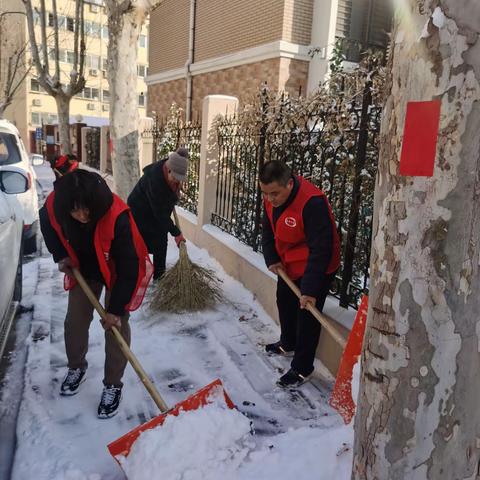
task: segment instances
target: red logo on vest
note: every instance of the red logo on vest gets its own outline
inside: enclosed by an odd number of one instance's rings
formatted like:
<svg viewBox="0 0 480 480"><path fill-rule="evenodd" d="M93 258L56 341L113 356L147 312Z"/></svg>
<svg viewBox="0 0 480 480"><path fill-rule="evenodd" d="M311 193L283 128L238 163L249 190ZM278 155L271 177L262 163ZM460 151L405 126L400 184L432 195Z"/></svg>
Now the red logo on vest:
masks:
<svg viewBox="0 0 480 480"><path fill-rule="evenodd" d="M286 217L285 220L285 224L288 226L293 228L296 227L297 223L295 219L296 218L290 217Z"/></svg>

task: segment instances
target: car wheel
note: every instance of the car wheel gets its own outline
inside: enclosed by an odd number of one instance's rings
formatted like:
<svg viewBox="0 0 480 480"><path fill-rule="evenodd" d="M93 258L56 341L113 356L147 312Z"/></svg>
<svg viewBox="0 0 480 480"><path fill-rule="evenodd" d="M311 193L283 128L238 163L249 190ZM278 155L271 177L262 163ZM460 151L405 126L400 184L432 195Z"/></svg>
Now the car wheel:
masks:
<svg viewBox="0 0 480 480"><path fill-rule="evenodd" d="M34 254L37 250L37 236L36 234L31 237L27 239L24 240L23 253L25 255Z"/></svg>
<svg viewBox="0 0 480 480"><path fill-rule="evenodd" d="M22 266L22 260L21 255L20 255L18 263L16 275L14 292L13 299L15 301L20 302L22 298L23 275Z"/></svg>

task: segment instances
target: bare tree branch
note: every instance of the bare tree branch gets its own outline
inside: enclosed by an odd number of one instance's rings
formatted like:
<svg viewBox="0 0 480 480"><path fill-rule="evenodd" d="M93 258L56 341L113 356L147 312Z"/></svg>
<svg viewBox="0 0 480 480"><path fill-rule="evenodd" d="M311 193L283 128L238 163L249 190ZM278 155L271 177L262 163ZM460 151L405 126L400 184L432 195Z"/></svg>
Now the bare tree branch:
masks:
<svg viewBox="0 0 480 480"><path fill-rule="evenodd" d="M11 39L11 35L6 37L3 34L5 26L3 15L0 21L0 82L1 86L0 107L0 117L2 117L5 110L11 103L15 94L24 81L29 72L31 67L26 64L25 52L28 44L25 41L22 45L18 46L15 38ZM4 12L10 14L24 14L24 12Z"/></svg>
<svg viewBox="0 0 480 480"><path fill-rule="evenodd" d="M59 49L58 21L57 8L56 0L52 0L52 7L54 35L54 44L55 46L54 51L55 73L55 83L59 85L61 80L60 77Z"/></svg>
<svg viewBox="0 0 480 480"><path fill-rule="evenodd" d="M40 20L42 48L43 54L44 69L47 75L49 74L49 62L48 47L46 31L46 13L47 11L45 5L45 0L40 0L41 6L41 11Z"/></svg>
<svg viewBox="0 0 480 480"><path fill-rule="evenodd" d="M50 95L54 96L55 93L50 84L39 79L45 71L41 62L39 52L38 45L36 40L33 9L31 0L22 0L25 6L26 10L30 45L33 62L36 68L38 77L40 82L42 86Z"/></svg>
<svg viewBox="0 0 480 480"><path fill-rule="evenodd" d="M74 63L68 82L62 82L62 73L60 67L60 45L63 41L59 31L57 0L52 0L51 7L51 21L48 26L52 31L53 43L47 34L46 15L46 0L40 0L40 13L41 49L46 61L42 65L35 33L34 14L32 6L32 0L22 0L26 8L27 20L33 60L37 75L38 81L45 91L55 99L57 107L61 149L62 153L69 153L71 149L69 121L70 102L73 96L82 91L85 85L84 69L85 61L84 4L84 0L75 0L75 17L73 30L74 36ZM48 50L50 41L55 70L54 74L50 76Z"/></svg>
<svg viewBox="0 0 480 480"><path fill-rule="evenodd" d="M78 28L75 28L74 37L74 55L73 70L78 76L79 51L79 33L80 33ZM77 26L80 18L80 2L76 0L75 9L75 22Z"/></svg>

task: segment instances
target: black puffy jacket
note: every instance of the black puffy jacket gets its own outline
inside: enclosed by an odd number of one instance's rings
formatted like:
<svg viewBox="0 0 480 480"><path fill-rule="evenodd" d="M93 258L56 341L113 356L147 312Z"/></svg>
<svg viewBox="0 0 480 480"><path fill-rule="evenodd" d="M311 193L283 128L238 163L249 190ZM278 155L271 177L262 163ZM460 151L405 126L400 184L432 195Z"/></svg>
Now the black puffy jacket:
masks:
<svg viewBox="0 0 480 480"><path fill-rule="evenodd" d="M171 235L176 236L181 233L172 220L171 215L174 207L178 200L178 195L172 190L168 184L164 174L164 166L166 159L147 166L143 169L143 174L131 193L128 198L127 202L130 207L136 223L145 242L150 252L156 249L156 244L160 238L169 232Z"/></svg>

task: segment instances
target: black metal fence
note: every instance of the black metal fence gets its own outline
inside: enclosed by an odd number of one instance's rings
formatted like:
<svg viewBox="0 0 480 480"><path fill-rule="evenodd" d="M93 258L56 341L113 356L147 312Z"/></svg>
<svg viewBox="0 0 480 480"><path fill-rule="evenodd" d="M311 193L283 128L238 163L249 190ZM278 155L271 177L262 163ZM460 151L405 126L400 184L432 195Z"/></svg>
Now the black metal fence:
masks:
<svg viewBox="0 0 480 480"><path fill-rule="evenodd" d="M142 137L149 137L153 139L153 162L162 160L167 157L169 152L173 151L180 147L186 147L189 151L190 156L188 173L182 194L180 198L179 205L192 213L197 214L199 183L200 155L201 133L201 124L198 120L191 122L184 122L177 118L173 120L161 120L156 118L153 128L143 132Z"/></svg>
<svg viewBox="0 0 480 480"><path fill-rule="evenodd" d="M85 140L86 142L85 147L86 153L86 157L84 160L87 165L98 170L100 169L100 128L93 127L87 131Z"/></svg>
<svg viewBox="0 0 480 480"><path fill-rule="evenodd" d="M272 128L268 121L255 127L237 117L228 117L219 122L217 126L219 158L215 211L212 215L212 223L252 247L254 251L261 250L261 232L262 198L258 183L258 170L263 163L272 160L281 160L286 162L296 174L302 175L324 191L332 205L342 244L341 266L333 293L339 297L341 306L357 306L362 292L368 292L370 246L371 240L374 184L378 158L377 137L379 130L381 108L373 104L368 85L358 100L348 105L348 127L339 131L327 127L338 120L331 112L315 111L296 123L290 123L287 128ZM265 113L269 106L264 103Z"/></svg>

